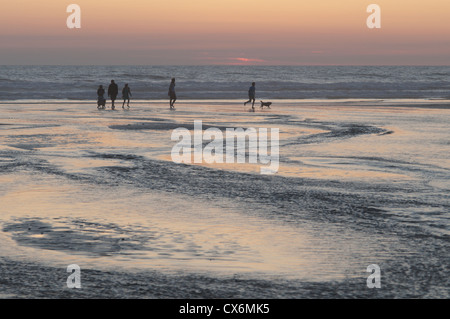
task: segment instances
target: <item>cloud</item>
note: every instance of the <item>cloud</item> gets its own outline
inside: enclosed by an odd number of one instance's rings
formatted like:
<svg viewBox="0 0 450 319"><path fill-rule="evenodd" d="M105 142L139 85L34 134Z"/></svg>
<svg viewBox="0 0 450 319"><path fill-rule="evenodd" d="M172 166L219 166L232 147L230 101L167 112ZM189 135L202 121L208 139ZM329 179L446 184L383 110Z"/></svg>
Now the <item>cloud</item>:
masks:
<svg viewBox="0 0 450 319"><path fill-rule="evenodd" d="M253 58L249 58L238 57L234 58L229 58L226 60L233 61L235 63L231 62L228 64L244 64L261 63L265 63L266 61L262 59Z"/></svg>
<svg viewBox="0 0 450 319"><path fill-rule="evenodd" d="M207 61L211 63L222 65L250 65L255 64L266 63L269 61L257 58L234 57L221 57L209 56L209 53L205 52L204 51L203 56L201 56L194 59L202 61Z"/></svg>

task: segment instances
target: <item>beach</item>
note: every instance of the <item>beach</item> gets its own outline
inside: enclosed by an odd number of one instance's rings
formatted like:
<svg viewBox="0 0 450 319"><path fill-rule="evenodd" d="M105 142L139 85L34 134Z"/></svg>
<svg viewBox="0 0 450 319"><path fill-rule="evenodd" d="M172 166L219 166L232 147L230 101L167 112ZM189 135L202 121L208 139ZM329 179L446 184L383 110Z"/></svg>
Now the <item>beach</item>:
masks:
<svg viewBox="0 0 450 319"><path fill-rule="evenodd" d="M0 102L0 242L1 295L12 298L96 298L372 298L449 298L449 203L450 100L442 99L272 99L272 108L260 110L258 102L254 113L243 106L243 100L229 99L178 100L175 111L169 110L168 100L132 99L130 109L122 110L119 100L115 110L97 110L94 100L15 100ZM205 128L279 128L279 167L274 175L259 174L261 165L249 163L174 163L170 155L174 144L170 134L177 128L192 130L195 120L201 120ZM67 265L76 264L81 267L82 289L70 289L66 287ZM382 289L369 289L367 266L380 265Z"/></svg>
<svg viewBox="0 0 450 319"><path fill-rule="evenodd" d="M160 1L137 0L125 2L105 0L68 2L42 0L38 1L3 1L0 33L0 299L49 299L118 300L115 306L129 315L138 308L123 306L123 299L144 299L144 312L157 317L222 317L232 315L289 318L307 313L304 304L311 304L314 312L328 310L334 314L339 310L333 300L412 299L450 299L450 40L450 1L381 0L371 4L358 1ZM321 307L307 299L331 304ZM98 307L99 314L105 316L105 307Z"/></svg>

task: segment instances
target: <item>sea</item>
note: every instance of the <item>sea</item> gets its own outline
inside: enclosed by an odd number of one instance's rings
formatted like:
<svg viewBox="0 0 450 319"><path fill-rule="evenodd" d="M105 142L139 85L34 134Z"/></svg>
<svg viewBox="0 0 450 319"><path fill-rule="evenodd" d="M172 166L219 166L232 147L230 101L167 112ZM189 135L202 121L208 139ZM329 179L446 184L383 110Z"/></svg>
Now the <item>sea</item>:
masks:
<svg viewBox="0 0 450 319"><path fill-rule="evenodd" d="M176 91L179 99L192 100L242 99L247 97L247 92L252 82L256 82L257 97L264 100L283 99L383 99L450 99L450 66L263 66L0 66L0 101L23 100L89 100L96 99L96 92L99 85L107 87L112 79L118 84L120 89L128 82L135 100L155 100L166 99L171 78L176 78Z"/></svg>
<svg viewBox="0 0 450 319"><path fill-rule="evenodd" d="M449 247L450 235L450 67L369 66L56 66L0 66L0 298L77 298L196 299L251 298L286 299L409 298L448 299L450 295ZM279 168L274 174L260 174L261 163L178 163L173 160L174 130L180 128L192 133L194 121L202 121L203 128L279 129ZM97 109L96 92L99 85L106 87L113 78L120 88L129 83L132 94L129 109L119 98L113 111L109 100L104 111ZM172 77L176 79L177 99L174 110L170 110L167 92ZM251 82L256 82L255 113L245 104ZM78 266L80 287L72 287L74 265ZM260 108L260 100L272 102L271 108Z"/></svg>

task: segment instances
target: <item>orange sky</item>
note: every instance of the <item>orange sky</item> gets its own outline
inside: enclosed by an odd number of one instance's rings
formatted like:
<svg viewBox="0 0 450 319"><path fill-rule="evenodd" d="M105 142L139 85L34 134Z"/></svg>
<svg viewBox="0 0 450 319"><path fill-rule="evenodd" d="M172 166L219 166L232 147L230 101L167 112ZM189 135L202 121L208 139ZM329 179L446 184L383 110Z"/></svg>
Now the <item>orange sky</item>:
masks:
<svg viewBox="0 0 450 319"><path fill-rule="evenodd" d="M289 0L173 0L169 1L135 0L122 1L114 0L14 0L2 4L0 15L0 64L291 64L295 65L328 64L450 64L450 0L375 0L371 1L353 0L321 0L311 1ZM82 29L69 31L66 26L66 7L72 3L80 5L82 12ZM369 30L366 25L367 14L366 9L371 2L380 5L382 12L382 29Z"/></svg>

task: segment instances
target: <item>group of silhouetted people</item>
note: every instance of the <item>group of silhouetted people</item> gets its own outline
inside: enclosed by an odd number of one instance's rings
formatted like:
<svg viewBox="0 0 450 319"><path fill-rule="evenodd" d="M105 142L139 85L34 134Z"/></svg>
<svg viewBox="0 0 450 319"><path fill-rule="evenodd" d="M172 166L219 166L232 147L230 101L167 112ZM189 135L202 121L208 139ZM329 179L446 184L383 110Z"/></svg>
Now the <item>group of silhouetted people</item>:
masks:
<svg viewBox="0 0 450 319"><path fill-rule="evenodd" d="M115 101L119 92L119 90L118 86L113 79L112 81L111 79L111 83L108 88L108 97L110 97L112 103L111 105L111 109L114 110L115 108ZM102 85L100 85L97 91L98 100L97 101L97 105L98 109L105 109L106 103L106 99L104 98L105 90ZM126 83L122 91L123 104L122 107L124 110L125 106L126 101L127 103L127 107L129 108L130 99L132 95L130 87Z"/></svg>
<svg viewBox="0 0 450 319"><path fill-rule="evenodd" d="M117 97L119 90L118 86L113 79L111 83L108 88L108 97L110 97L112 103L110 108L115 111L115 101ZM175 88L175 78L172 78L169 88L168 92L170 109L174 111L174 104L177 99ZM106 103L106 99L104 98L105 90L101 84L97 91L98 99L97 104L98 109L105 109ZM131 90L128 84L126 84L122 90L123 105L122 106L123 110L125 108L125 104L127 101L127 107L130 107ZM255 98L256 92L255 82L254 81L248 91L249 99L248 101L244 102L244 106L248 103L252 102L252 110L254 111Z"/></svg>
<svg viewBox="0 0 450 319"><path fill-rule="evenodd" d="M111 109L115 111L115 101L119 92L118 86L113 79L111 83L108 88L108 96L111 100ZM106 100L104 96L105 90L101 84L96 92L98 97L97 102L97 109L105 109L106 105ZM169 104L170 102L170 109L174 109L174 104L177 98L175 91L175 78L172 78L169 88L168 95L170 99ZM125 104L127 101L127 107L130 107L131 90L128 84L126 84L122 90L123 105L122 106L123 110L125 108Z"/></svg>

